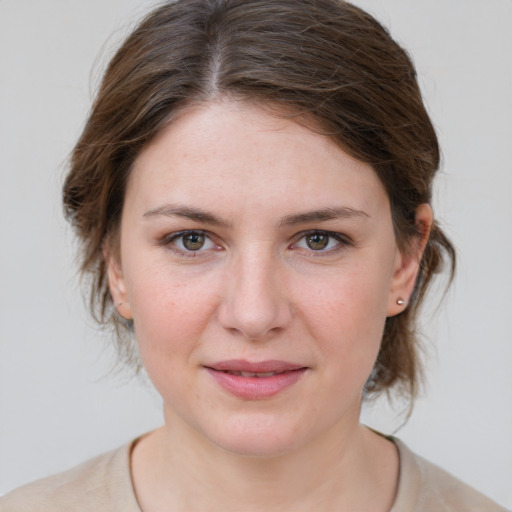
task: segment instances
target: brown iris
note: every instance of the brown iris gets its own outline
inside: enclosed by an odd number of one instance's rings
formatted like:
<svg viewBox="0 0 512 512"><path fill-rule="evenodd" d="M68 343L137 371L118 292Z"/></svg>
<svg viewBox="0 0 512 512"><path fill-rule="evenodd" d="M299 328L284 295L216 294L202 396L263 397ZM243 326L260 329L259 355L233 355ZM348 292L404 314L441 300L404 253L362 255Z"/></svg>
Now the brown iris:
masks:
<svg viewBox="0 0 512 512"><path fill-rule="evenodd" d="M205 235L200 233L189 233L182 236L183 245L186 249L192 251L196 251L202 248L205 242Z"/></svg>
<svg viewBox="0 0 512 512"><path fill-rule="evenodd" d="M306 242L308 247L313 250L321 250L326 248L329 242L329 235L322 233L314 233L306 236Z"/></svg>

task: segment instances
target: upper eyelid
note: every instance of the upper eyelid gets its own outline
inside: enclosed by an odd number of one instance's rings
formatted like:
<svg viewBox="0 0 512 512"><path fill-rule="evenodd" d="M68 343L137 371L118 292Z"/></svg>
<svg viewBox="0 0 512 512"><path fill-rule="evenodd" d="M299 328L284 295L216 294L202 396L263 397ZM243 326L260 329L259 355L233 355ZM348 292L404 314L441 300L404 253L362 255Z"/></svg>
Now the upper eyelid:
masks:
<svg viewBox="0 0 512 512"><path fill-rule="evenodd" d="M205 230L199 229L188 229L186 230L182 230L166 234L158 239L157 244L165 246L186 235L195 233L203 235L211 240L215 243L214 239L216 238L209 232Z"/></svg>
<svg viewBox="0 0 512 512"><path fill-rule="evenodd" d="M168 240L169 241L179 238L188 234L199 234L209 238L214 238L214 235L207 231L208 230L198 229L185 229L187 230L182 230L170 233L164 236L163 238Z"/></svg>
<svg viewBox="0 0 512 512"><path fill-rule="evenodd" d="M317 233L324 234L331 237L343 242L348 243L352 242L351 237L343 233L336 232L323 229L309 229L311 230L306 230L298 233L291 238L297 241L308 235L316 234Z"/></svg>
<svg viewBox="0 0 512 512"><path fill-rule="evenodd" d="M311 257L326 257L335 255L348 248L354 246L354 242L350 236L341 233L318 229L313 229L300 233L294 238L289 247L293 250L305 250ZM335 246L325 250L317 250L301 248L297 246L299 242L305 238L306 236L315 234L317 233L324 234L332 238L337 242Z"/></svg>
<svg viewBox="0 0 512 512"><path fill-rule="evenodd" d="M157 241L157 245L161 246L178 256L185 258L189 258L193 259L198 258L202 259L210 257L211 248L193 250L189 250L179 247L176 241L188 234L198 234L203 235L215 246L219 245L207 231L199 229L188 229L170 233L162 237Z"/></svg>
<svg viewBox="0 0 512 512"><path fill-rule="evenodd" d="M185 230L182 230L170 233L167 236L170 238L178 238L185 235L190 234L199 234L203 235L208 236L208 232L204 230L200 229L189 229Z"/></svg>

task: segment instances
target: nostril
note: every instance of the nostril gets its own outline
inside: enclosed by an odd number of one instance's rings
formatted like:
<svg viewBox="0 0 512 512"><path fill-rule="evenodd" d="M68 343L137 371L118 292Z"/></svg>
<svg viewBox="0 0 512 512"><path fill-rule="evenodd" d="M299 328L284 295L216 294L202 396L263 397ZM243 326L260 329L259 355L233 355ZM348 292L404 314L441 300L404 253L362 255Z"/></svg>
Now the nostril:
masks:
<svg viewBox="0 0 512 512"><path fill-rule="evenodd" d="M290 322L291 315L286 306L283 304L271 309L249 311L234 307L224 306L219 313L219 320L223 328L232 335L252 340L258 340L279 334L285 329Z"/></svg>

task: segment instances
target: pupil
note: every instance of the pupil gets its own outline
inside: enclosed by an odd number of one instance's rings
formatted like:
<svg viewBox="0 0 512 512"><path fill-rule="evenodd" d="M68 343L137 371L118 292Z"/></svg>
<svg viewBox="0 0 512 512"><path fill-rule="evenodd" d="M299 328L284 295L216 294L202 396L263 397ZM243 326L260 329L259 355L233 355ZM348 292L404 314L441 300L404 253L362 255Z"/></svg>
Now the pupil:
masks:
<svg viewBox="0 0 512 512"><path fill-rule="evenodd" d="M203 248L205 236L201 234L194 233L192 234L188 234L183 237L183 245L189 250L194 251Z"/></svg>
<svg viewBox="0 0 512 512"><path fill-rule="evenodd" d="M307 246L313 250L321 250L325 248L328 244L329 239L328 235L316 233L311 235L307 238Z"/></svg>

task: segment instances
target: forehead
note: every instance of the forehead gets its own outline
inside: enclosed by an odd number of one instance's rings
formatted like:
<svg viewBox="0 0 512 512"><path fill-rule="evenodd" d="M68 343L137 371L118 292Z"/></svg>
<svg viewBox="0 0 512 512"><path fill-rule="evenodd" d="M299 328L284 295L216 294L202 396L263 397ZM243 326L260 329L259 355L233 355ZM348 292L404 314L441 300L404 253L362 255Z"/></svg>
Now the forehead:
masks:
<svg viewBox="0 0 512 512"><path fill-rule="evenodd" d="M292 207L294 202L310 203L314 207L325 207L325 203L351 202L349 206L360 209L387 202L387 197L381 184L371 166L350 156L329 138L289 119L278 117L254 104L224 100L197 106L185 111L159 134L141 153L135 161L127 192L127 201L135 198L149 208L158 202L177 201L198 202L227 206L244 201L245 206L258 207L259 203L273 204L275 209L286 205Z"/></svg>

